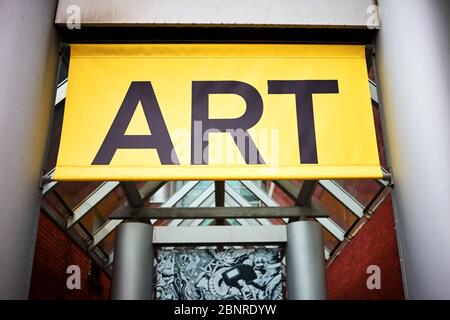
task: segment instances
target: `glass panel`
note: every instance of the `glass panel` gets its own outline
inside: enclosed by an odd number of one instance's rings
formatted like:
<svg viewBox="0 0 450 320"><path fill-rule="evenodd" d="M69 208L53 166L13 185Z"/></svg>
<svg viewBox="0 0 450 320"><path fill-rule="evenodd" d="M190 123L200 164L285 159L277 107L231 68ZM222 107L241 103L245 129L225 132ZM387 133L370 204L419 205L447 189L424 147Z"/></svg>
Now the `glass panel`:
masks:
<svg viewBox="0 0 450 320"><path fill-rule="evenodd" d="M356 200L365 207L366 207L376 194L381 188L381 185L375 180L334 180Z"/></svg>
<svg viewBox="0 0 450 320"><path fill-rule="evenodd" d="M176 207L187 207L196 199L209 187L214 183L211 181L201 181L180 200L176 205Z"/></svg>
<svg viewBox="0 0 450 320"><path fill-rule="evenodd" d="M323 234L324 244L327 249L331 252L339 243L338 239L337 239L327 230L323 227Z"/></svg>
<svg viewBox="0 0 450 320"><path fill-rule="evenodd" d="M290 180L290 182L294 184L296 186L300 188L302 185L304 181L305 180Z"/></svg>
<svg viewBox="0 0 450 320"><path fill-rule="evenodd" d="M174 181L174 182L171 189L171 195L175 194L178 190L182 188L182 186L186 184L189 181Z"/></svg>
<svg viewBox="0 0 450 320"><path fill-rule="evenodd" d="M114 249L115 233L116 232L111 232L101 243L100 245L104 252L110 252Z"/></svg>
<svg viewBox="0 0 450 320"><path fill-rule="evenodd" d="M63 217L67 217L71 214L61 202L53 192L48 192L45 196L42 201L44 202L52 209L61 216Z"/></svg>
<svg viewBox="0 0 450 320"><path fill-rule="evenodd" d="M280 206L281 207L291 207L295 205L295 202L285 194L282 190L277 187L275 187L273 192L272 197Z"/></svg>
<svg viewBox="0 0 450 320"><path fill-rule="evenodd" d="M126 204L126 198L122 188L118 187L112 191L94 207L80 220L86 228L93 233L107 221L107 217L111 214L120 206Z"/></svg>
<svg viewBox="0 0 450 320"><path fill-rule="evenodd" d="M273 200L277 202L281 207L291 207L295 205L295 201L292 199L276 185L274 185L272 195ZM303 183L303 180L292 180L288 182L290 182L296 186L297 186L299 190Z"/></svg>
<svg viewBox="0 0 450 320"><path fill-rule="evenodd" d="M255 195L249 190L239 181L227 181L227 185L228 184L238 193L253 207L259 207L261 206L261 202L257 196ZM252 184L253 183L259 187L263 186L262 185L261 181L252 181Z"/></svg>
<svg viewBox="0 0 450 320"><path fill-rule="evenodd" d="M73 227L73 228L80 237L82 239L87 242L88 241L92 239L92 233L89 232L89 230L86 230L83 225L79 224L75 224Z"/></svg>
<svg viewBox="0 0 450 320"><path fill-rule="evenodd" d="M327 191L318 185L315 190L313 194L312 201L313 206L317 206L321 210L328 214L329 214L330 218L344 230L347 231L353 224L357 219L357 217L337 200Z"/></svg>
<svg viewBox="0 0 450 320"><path fill-rule="evenodd" d="M168 182L161 187L150 198L151 199L147 199L143 202L144 207L159 207L165 202L169 199L170 195L171 186L173 182L171 181L172 182ZM154 182L144 181L140 181L136 183L138 189L143 196L145 196L148 191L149 190L145 190L147 185L152 183Z"/></svg>
<svg viewBox="0 0 450 320"><path fill-rule="evenodd" d="M96 189L100 186L101 182L61 182L56 185L55 189L61 196L66 204L72 209L76 207Z"/></svg>

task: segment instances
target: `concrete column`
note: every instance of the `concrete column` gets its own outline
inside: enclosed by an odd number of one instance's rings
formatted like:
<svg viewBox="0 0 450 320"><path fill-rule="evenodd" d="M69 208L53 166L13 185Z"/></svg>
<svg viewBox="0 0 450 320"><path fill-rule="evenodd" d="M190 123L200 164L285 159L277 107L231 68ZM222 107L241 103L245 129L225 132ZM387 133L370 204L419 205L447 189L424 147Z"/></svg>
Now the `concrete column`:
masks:
<svg viewBox="0 0 450 320"><path fill-rule="evenodd" d="M327 299L327 292L325 268L324 247L323 242L321 225L315 221L297 221L288 223L287 228L287 254L286 258L287 268L287 287L289 300L312 300Z"/></svg>
<svg viewBox="0 0 450 320"><path fill-rule="evenodd" d="M55 93L58 58L58 39L53 23L57 0L16 0L12 1L0 0L0 153L0 278L0 299L27 299L28 295L41 195L39 183L45 155L49 124Z"/></svg>
<svg viewBox="0 0 450 320"><path fill-rule="evenodd" d="M381 28L376 38L376 56L384 122L384 132L388 147L388 159L392 167L395 181L393 197L399 247L406 298L414 299L450 299L450 110L450 2L446 0L416 0L402 1L378 0L381 16Z"/></svg>
<svg viewBox="0 0 450 320"><path fill-rule="evenodd" d="M113 273L112 286L112 300L151 300L153 291L153 246L152 242L153 228L151 224L136 222L125 222L120 224L117 230L115 243Z"/></svg>

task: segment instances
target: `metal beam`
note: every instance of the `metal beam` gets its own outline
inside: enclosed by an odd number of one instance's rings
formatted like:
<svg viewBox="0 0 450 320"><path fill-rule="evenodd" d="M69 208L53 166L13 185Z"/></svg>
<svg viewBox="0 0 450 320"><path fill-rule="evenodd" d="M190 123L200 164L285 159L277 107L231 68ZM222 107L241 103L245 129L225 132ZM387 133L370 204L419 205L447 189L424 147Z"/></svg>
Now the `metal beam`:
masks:
<svg viewBox="0 0 450 320"><path fill-rule="evenodd" d="M164 203L160 206L160 208L169 207L173 207L194 188L195 188L200 181L189 181L185 184L177 191ZM177 225L182 221L180 220L174 220L176 221L172 221L169 223L173 225ZM152 224L157 220L153 219L152 218L151 222Z"/></svg>
<svg viewBox="0 0 450 320"><path fill-rule="evenodd" d="M225 201L225 181L215 181L215 206L218 207L224 207ZM215 217L216 225L225 225L225 221L223 218Z"/></svg>
<svg viewBox="0 0 450 320"><path fill-rule="evenodd" d="M345 231L341 228L330 218L317 218L316 220L331 233L338 239L341 241L345 238ZM297 199L297 195L299 194L300 188L288 181L281 181L277 180L273 182L283 190L291 199ZM319 208L314 208L314 210L321 211L317 209Z"/></svg>
<svg viewBox="0 0 450 320"><path fill-rule="evenodd" d="M225 186L225 191L228 196L232 199L233 199L237 206L244 207L249 207L251 206L249 202L232 187L227 183Z"/></svg>
<svg viewBox="0 0 450 320"><path fill-rule="evenodd" d="M216 207L223 207L224 205L225 199L224 201L225 195L225 182L223 181L215 181L215 201Z"/></svg>
<svg viewBox="0 0 450 320"><path fill-rule="evenodd" d="M95 255L100 259L106 263L106 260L107 262L109 256L108 255L101 247L97 246L92 251L88 252L89 257L90 256ZM80 226L82 225L77 225L77 227Z"/></svg>
<svg viewBox="0 0 450 320"><path fill-rule="evenodd" d="M341 228L330 218L316 218L317 221L335 237L340 241L343 241L345 237L345 231Z"/></svg>
<svg viewBox="0 0 450 320"><path fill-rule="evenodd" d="M330 251L329 249L325 247L324 250L324 256L326 260L329 260L330 256Z"/></svg>
<svg viewBox="0 0 450 320"><path fill-rule="evenodd" d="M282 243L286 242L286 225L273 225L271 226L220 226L198 227L161 227L155 226L153 229L153 243L161 245L211 244L228 244L243 243L247 244L278 243Z"/></svg>
<svg viewBox="0 0 450 320"><path fill-rule="evenodd" d="M54 106L55 104L55 106L65 99L66 95L67 87L67 80L68 80L67 78L58 84L56 94Z"/></svg>
<svg viewBox="0 0 450 320"><path fill-rule="evenodd" d="M190 181L185 184L175 193L164 203L161 206L161 208L166 207L172 207L174 206L189 192L200 182L198 181Z"/></svg>
<svg viewBox="0 0 450 320"><path fill-rule="evenodd" d="M384 186L388 186L392 181L389 181L384 179L378 179L377 182ZM385 169L382 167L381 166L382 173L383 171L383 176L386 176L391 173L389 172ZM392 176L391 179L392 180Z"/></svg>
<svg viewBox="0 0 450 320"><path fill-rule="evenodd" d="M193 202L189 204L188 208L196 208L203 204L213 193L214 191L214 186L212 183L208 188L203 191ZM177 218L172 220L169 224L169 226L175 226L179 225L183 222L183 218Z"/></svg>
<svg viewBox="0 0 450 320"><path fill-rule="evenodd" d="M277 187L283 191L291 200L295 201L297 200L297 196L299 193L299 187L295 185L290 181L286 180L273 180L273 181Z"/></svg>
<svg viewBox="0 0 450 320"><path fill-rule="evenodd" d="M45 176L46 176L50 178L50 181L47 183L43 184L42 189L42 196L49 192L50 191L57 185L57 181L51 181L51 177L53 176L55 169L56 168L52 168Z"/></svg>
<svg viewBox="0 0 450 320"><path fill-rule="evenodd" d="M327 217L329 215L317 211L307 207L238 207L234 208L224 207L202 208L180 208L176 207L170 208L155 208L143 207L141 208L128 208L127 210L123 210L110 216L110 219L126 219L132 217L139 219L186 219L209 218L253 218L257 217L272 218L296 217L307 218Z"/></svg>
<svg viewBox="0 0 450 320"><path fill-rule="evenodd" d="M195 219L191 226L207 226L211 225L214 221L214 219ZM204 201L201 205L201 207L212 207L215 202L214 196L210 195L207 200Z"/></svg>
<svg viewBox="0 0 450 320"><path fill-rule="evenodd" d="M56 187L57 183L57 181L51 181L48 183L44 184L42 191L42 195L44 195L48 193L50 191Z"/></svg>
<svg viewBox="0 0 450 320"><path fill-rule="evenodd" d="M296 206L302 206L311 207L311 199L318 182L317 180L305 180L301 186L296 200L295 203ZM293 222L295 220L291 218L289 222Z"/></svg>
<svg viewBox="0 0 450 320"><path fill-rule="evenodd" d="M113 219L115 220L110 220L107 222L101 227L93 234L93 238L94 238L90 244L89 243L88 251L90 251L93 249L103 241L110 233L114 231L117 227L124 220L117 219Z"/></svg>
<svg viewBox="0 0 450 320"><path fill-rule="evenodd" d="M114 259L114 248L109 254L108 259L105 265L105 268L110 268L112 266Z"/></svg>
<svg viewBox="0 0 450 320"><path fill-rule="evenodd" d="M300 188L296 201L295 205L298 206L310 206L311 204L311 199L318 182L317 180L305 180Z"/></svg>
<svg viewBox="0 0 450 320"><path fill-rule="evenodd" d="M119 224L124 220L121 219L114 219L107 222L94 233L92 242L89 245L88 251L91 251L107 237L110 233L114 231ZM151 181L141 188L140 192L142 199L147 199L153 194L161 187L165 184L165 182ZM127 205L123 204L118 208L114 211L112 215L117 214L123 211L128 209ZM133 216L132 219L136 219Z"/></svg>
<svg viewBox="0 0 450 320"><path fill-rule="evenodd" d="M378 106L379 101L378 96L378 92L376 84L371 80L369 78L369 83L370 93L372 101L373 102Z"/></svg>
<svg viewBox="0 0 450 320"><path fill-rule="evenodd" d="M131 207L142 207L144 203L140 193L137 187L135 182L129 181L121 181L120 184Z"/></svg>
<svg viewBox="0 0 450 320"><path fill-rule="evenodd" d="M166 181L148 181L139 191L140 195L142 198L144 202L148 200L159 190L168 182Z"/></svg>
<svg viewBox="0 0 450 320"><path fill-rule="evenodd" d="M268 194L259 187L252 181L241 180L240 182L251 192L265 205L268 207L278 207L279 205L276 201L271 198ZM264 225L272 225L271 221L258 219L259 222ZM286 223L288 222L288 218L282 218Z"/></svg>
<svg viewBox="0 0 450 320"><path fill-rule="evenodd" d="M233 188L230 184L226 183L225 186L226 199L229 207L251 207L250 203ZM239 224L244 225L268 225L272 223L266 223L261 219L245 219L237 218L236 220Z"/></svg>
<svg viewBox="0 0 450 320"><path fill-rule="evenodd" d="M113 190L120 184L116 180L111 182L106 182L101 185L86 198L78 207L73 210L74 215L68 218L66 228L69 229L84 217L84 216Z"/></svg>
<svg viewBox="0 0 450 320"><path fill-rule="evenodd" d="M225 201L226 207L233 207L231 208L240 207L251 207L248 203L243 197L227 184L226 183L225 189L226 187L225 196ZM239 225L260 225L262 224L257 221L257 219L244 219L237 218L233 219L228 219L230 225L234 225L232 220L236 220L234 221ZM244 205L239 201L243 201L243 203L247 203L249 205Z"/></svg>
<svg viewBox="0 0 450 320"><path fill-rule="evenodd" d="M248 181L242 180L241 183L251 192L265 205L269 207L278 207L279 205L275 200L264 191L260 188L252 181ZM265 221L257 220L263 224L271 225L272 223L269 221ZM283 218L282 218L285 223L289 222L288 221L287 217Z"/></svg>
<svg viewBox="0 0 450 320"><path fill-rule="evenodd" d="M331 193L334 197L360 219L363 216L364 206L362 205L340 186L335 181L331 180L320 180L319 183L324 189Z"/></svg>
<svg viewBox="0 0 450 320"><path fill-rule="evenodd" d="M279 204L274 200L265 192L260 188L252 181L241 180L240 182L250 191L264 203L264 205L269 206L279 206Z"/></svg>
<svg viewBox="0 0 450 320"><path fill-rule="evenodd" d="M214 205L215 201L215 198L213 194L214 192L214 186L212 183L211 186L206 190L189 205L190 208L199 207L205 207L203 208L215 206ZM214 219L207 219L199 218L197 219L183 219L181 223L178 225L182 226L189 225L189 226L208 225L214 221ZM208 220L212 222L208 223Z"/></svg>

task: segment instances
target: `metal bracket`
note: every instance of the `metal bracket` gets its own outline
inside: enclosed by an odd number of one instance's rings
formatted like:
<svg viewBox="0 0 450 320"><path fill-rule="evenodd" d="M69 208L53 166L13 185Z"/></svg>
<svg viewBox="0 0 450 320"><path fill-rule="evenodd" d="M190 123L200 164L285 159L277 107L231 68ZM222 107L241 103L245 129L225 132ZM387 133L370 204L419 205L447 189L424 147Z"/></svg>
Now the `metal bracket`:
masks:
<svg viewBox="0 0 450 320"><path fill-rule="evenodd" d="M44 174L44 171L40 178L39 185L39 189L42 190L43 190L45 185L52 182L53 181L52 176L48 174Z"/></svg>
<svg viewBox="0 0 450 320"><path fill-rule="evenodd" d="M384 195L383 200L385 196L386 198L386 190L391 189L394 187L394 181L392 173L392 168L388 167L388 174L386 174L386 179L383 175L383 180L389 181L388 182L388 184L382 187L381 188L367 205L364 209L363 212L366 218L369 219L371 218L371 215L381 203L381 202L377 201ZM372 208L374 204L376 204L377 202L377 205L373 208Z"/></svg>
<svg viewBox="0 0 450 320"><path fill-rule="evenodd" d="M395 183L394 180L394 176L392 172L392 168L390 167L389 166L388 170L390 174L390 179L389 184L390 182L389 186L391 187L394 187Z"/></svg>
<svg viewBox="0 0 450 320"><path fill-rule="evenodd" d="M60 43L59 50L59 55L64 63L65 63L67 67L68 67L70 59L70 53L71 47L70 49L70 44L66 43Z"/></svg>
<svg viewBox="0 0 450 320"><path fill-rule="evenodd" d="M366 59L370 59L375 56L375 46L372 44L367 44L365 47L365 51Z"/></svg>
<svg viewBox="0 0 450 320"><path fill-rule="evenodd" d="M370 67L373 63L373 61L372 61L375 55L375 47L373 44L369 44L365 46L365 57L367 70L369 70Z"/></svg>
<svg viewBox="0 0 450 320"><path fill-rule="evenodd" d="M394 178L392 173L392 169L390 166L387 170L389 171L387 173L383 173L383 180L388 181L388 185L385 187L393 187L394 185Z"/></svg>

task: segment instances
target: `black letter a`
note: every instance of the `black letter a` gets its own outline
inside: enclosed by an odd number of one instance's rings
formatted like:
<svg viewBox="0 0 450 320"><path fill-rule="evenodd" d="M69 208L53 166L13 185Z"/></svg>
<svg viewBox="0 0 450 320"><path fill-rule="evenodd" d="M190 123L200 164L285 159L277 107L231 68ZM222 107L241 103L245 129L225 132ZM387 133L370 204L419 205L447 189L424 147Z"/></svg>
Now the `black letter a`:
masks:
<svg viewBox="0 0 450 320"><path fill-rule="evenodd" d="M110 163L117 149L142 149L155 148L162 164L179 164L178 158L176 154L162 115L155 95L150 81L146 82L132 82L121 106L95 158L91 165L106 165ZM147 123L152 134L150 135L125 135L126 130L140 101L141 102Z"/></svg>

